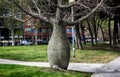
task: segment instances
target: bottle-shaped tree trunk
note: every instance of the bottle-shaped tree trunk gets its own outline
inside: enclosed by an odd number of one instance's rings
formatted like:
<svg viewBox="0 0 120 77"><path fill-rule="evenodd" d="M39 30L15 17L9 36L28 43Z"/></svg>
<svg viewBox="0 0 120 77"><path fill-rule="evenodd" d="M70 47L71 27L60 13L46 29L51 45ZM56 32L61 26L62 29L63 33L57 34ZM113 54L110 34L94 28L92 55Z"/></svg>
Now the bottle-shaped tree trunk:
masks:
<svg viewBox="0 0 120 77"><path fill-rule="evenodd" d="M54 23L53 26L53 32L50 40L48 46L48 58L51 68L55 68L53 67L56 66L63 69L67 70L68 64L69 64L70 54L70 50L69 45L66 34L65 30L65 26L59 25L56 23Z"/></svg>

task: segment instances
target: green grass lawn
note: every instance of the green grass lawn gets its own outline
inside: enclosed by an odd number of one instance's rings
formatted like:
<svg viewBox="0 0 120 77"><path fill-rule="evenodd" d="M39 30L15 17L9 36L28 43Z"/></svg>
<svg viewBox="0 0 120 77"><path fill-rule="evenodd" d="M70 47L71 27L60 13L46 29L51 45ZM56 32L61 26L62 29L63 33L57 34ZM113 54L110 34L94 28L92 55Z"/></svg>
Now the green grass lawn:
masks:
<svg viewBox="0 0 120 77"><path fill-rule="evenodd" d="M5 65L1 64L0 67L0 77L90 77L91 74L89 73L84 73L72 71L60 72L62 71L57 71L47 68L32 67L25 66L15 65Z"/></svg>
<svg viewBox="0 0 120 77"><path fill-rule="evenodd" d="M15 60L30 61L47 61L47 46L45 45L41 45L39 46L12 46L4 47L0 47L0 58L10 59Z"/></svg>
<svg viewBox="0 0 120 77"><path fill-rule="evenodd" d="M47 45L40 45L36 46L10 46L0 47L0 58L9 59L15 60L30 61L43 61L47 62L48 61L47 56ZM87 47L83 49L85 50L78 50L77 48L76 52L76 56L74 59L72 56L72 50L71 53L71 57L70 62L78 62L85 63L83 62L88 63L106 63L110 61L119 56L120 56L120 48L116 48L100 45L102 46Z"/></svg>
<svg viewBox="0 0 120 77"><path fill-rule="evenodd" d="M30 67L26 66L16 65L12 65L0 64L0 77L91 77L91 74L89 73L84 73L72 71L63 72L59 71L56 71L49 68ZM48 61L47 56L47 45L39 45L37 46L6 46L0 47L0 58L16 60L29 61L46 61L46 62ZM76 52L76 56L74 59L72 56L72 50L71 53L71 57L70 62L92 63L106 63L115 58L120 56L120 48L110 47L106 45L99 45L101 46L97 46L91 47L89 46L84 48L84 50L78 50L77 48Z"/></svg>

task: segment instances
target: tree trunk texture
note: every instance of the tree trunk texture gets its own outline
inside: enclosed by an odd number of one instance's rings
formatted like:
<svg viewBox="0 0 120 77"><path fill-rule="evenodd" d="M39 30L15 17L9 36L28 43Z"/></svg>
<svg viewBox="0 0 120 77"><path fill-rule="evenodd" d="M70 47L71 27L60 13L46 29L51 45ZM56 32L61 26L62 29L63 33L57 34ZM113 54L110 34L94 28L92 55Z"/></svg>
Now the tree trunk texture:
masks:
<svg viewBox="0 0 120 77"><path fill-rule="evenodd" d="M110 17L109 15L108 25L109 37L109 45L112 46L112 41L111 28L111 22Z"/></svg>
<svg viewBox="0 0 120 77"><path fill-rule="evenodd" d="M95 18L94 17L93 24L94 34L94 38L96 45L97 43L97 27Z"/></svg>
<svg viewBox="0 0 120 77"><path fill-rule="evenodd" d="M118 42L120 45L120 18L118 21L119 24L118 25Z"/></svg>
<svg viewBox="0 0 120 77"><path fill-rule="evenodd" d="M119 23L117 19L117 21L116 32L116 36L117 44L119 39L119 34L118 23Z"/></svg>
<svg viewBox="0 0 120 77"><path fill-rule="evenodd" d="M53 27L53 32L50 40L48 46L48 57L51 68L55 69L54 68L54 66L56 66L63 69L67 70L68 64L69 64L70 54L70 49L66 34L65 30L65 26L59 25L58 24L54 22Z"/></svg>
<svg viewBox="0 0 120 77"><path fill-rule="evenodd" d="M102 38L103 38L102 42L106 41L105 40L105 37L104 32L101 24L100 26L99 26L102 33Z"/></svg>
<svg viewBox="0 0 120 77"><path fill-rule="evenodd" d="M84 30L83 23L81 22L80 26L82 34L82 39L84 43L85 46L86 44L85 34L83 33L85 33Z"/></svg>
<svg viewBox="0 0 120 77"><path fill-rule="evenodd" d="M89 21L87 21L88 26L91 37L91 45L94 46L93 35L91 27Z"/></svg>
<svg viewBox="0 0 120 77"><path fill-rule="evenodd" d="M113 45L116 46L117 44L117 22L118 24L117 20L117 16L114 16L114 25L113 38Z"/></svg>
<svg viewBox="0 0 120 77"><path fill-rule="evenodd" d="M77 48L82 49L83 49L82 43L81 40L80 31L78 30L80 30L79 26L80 26L78 23L76 27L75 25L76 33L76 40L77 40L76 44Z"/></svg>
<svg viewBox="0 0 120 77"><path fill-rule="evenodd" d="M99 21L97 23L98 26L97 29L97 36L98 38L99 30L101 30L102 36L103 37L104 37L103 34L104 36L103 32L102 27L103 20ZM103 41L102 40L102 42L103 42Z"/></svg>

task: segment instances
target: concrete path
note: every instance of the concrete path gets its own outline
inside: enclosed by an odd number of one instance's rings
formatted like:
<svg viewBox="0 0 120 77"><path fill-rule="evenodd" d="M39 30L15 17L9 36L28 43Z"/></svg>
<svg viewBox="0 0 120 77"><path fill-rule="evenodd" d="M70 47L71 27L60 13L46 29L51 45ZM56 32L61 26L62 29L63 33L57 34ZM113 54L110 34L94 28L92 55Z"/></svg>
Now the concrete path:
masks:
<svg viewBox="0 0 120 77"><path fill-rule="evenodd" d="M79 71L84 72L92 72L90 73L96 72L99 68L103 66L105 64L97 64L91 63L93 64L89 63L90 64L86 63L70 63L68 69L69 70ZM30 62L18 61L12 60L0 59L0 64L16 64L21 65L32 66L45 67L50 67L49 63L45 62Z"/></svg>
<svg viewBox="0 0 120 77"><path fill-rule="evenodd" d="M103 66L92 75L92 77L120 77L120 57L118 57L118 58Z"/></svg>
<svg viewBox="0 0 120 77"><path fill-rule="evenodd" d="M70 63L68 69L68 70L72 70L84 72L88 72L95 73L90 77L120 77L120 57L118 57L118 58L114 60L107 64L96 64L92 63L94 64L88 63ZM30 62L18 61L12 60L0 59L0 64L15 64L22 65L31 66L46 67L50 67L49 64L50 63L44 62Z"/></svg>

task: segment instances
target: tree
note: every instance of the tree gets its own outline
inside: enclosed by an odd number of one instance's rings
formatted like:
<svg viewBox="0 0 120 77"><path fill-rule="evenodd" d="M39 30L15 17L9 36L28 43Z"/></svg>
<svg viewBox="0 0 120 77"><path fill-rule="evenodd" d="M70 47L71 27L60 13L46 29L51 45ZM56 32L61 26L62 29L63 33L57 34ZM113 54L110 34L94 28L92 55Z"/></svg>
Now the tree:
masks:
<svg viewBox="0 0 120 77"><path fill-rule="evenodd" d="M82 41L80 34L81 34L80 31L80 25L78 23L75 27L76 33L76 47L80 49L84 49L83 48L81 40Z"/></svg>
<svg viewBox="0 0 120 77"><path fill-rule="evenodd" d="M94 46L93 35L93 34L90 22L89 21L88 19L87 21L88 27L91 38L91 46Z"/></svg>
<svg viewBox="0 0 120 77"><path fill-rule="evenodd" d="M0 3L0 10L1 8L0 13L0 18L5 21L2 21L3 25L4 24L3 26L8 29L9 29L9 30L11 34L12 46L16 45L15 44L14 37L15 32L14 34L16 28L22 24L32 18L29 16L28 19L25 20L23 19L24 13L19 10L16 6L12 4L11 6L11 3L9 1L5 0L1 0ZM21 3L20 4L21 6Z"/></svg>
<svg viewBox="0 0 120 77"><path fill-rule="evenodd" d="M1 11L0 10L1 14L1 17L3 21L2 22L5 28L9 29L10 33L11 33L12 45L13 47L15 45L14 36L14 32L16 28L16 26L17 26L19 22L13 18L15 14L16 8L12 5L11 5L8 3L4 4L2 1L3 5L0 7ZM9 6L9 7L8 8L8 6ZM14 8L13 9L13 7L14 7Z"/></svg>
<svg viewBox="0 0 120 77"><path fill-rule="evenodd" d="M74 25L81 22L83 20L87 18L97 10L102 4L104 0L94 0L96 1L90 0L78 0L75 2L71 4L68 3L68 0L24 0L26 1L11 0L12 2L24 12L29 15L35 18L38 18L46 22L49 22L53 27L53 32L50 40L48 46L48 57L51 68L56 69L61 68L66 70L68 66L70 58L70 49L66 34L65 29L66 26L69 25ZM71 7L74 7L74 12L80 14L78 19L74 21L70 21L70 15L71 15L70 11ZM16 1L21 2L19 1L24 2L25 6L25 7L20 6ZM27 8L28 6L28 10ZM77 15L76 13L75 15Z"/></svg>
<svg viewBox="0 0 120 77"><path fill-rule="evenodd" d="M108 6L106 12L107 10L107 13L109 17L110 18L115 19L114 20L114 24L113 31L113 45L116 46L117 45L118 35L118 27L119 21L120 13L119 9L120 11L120 0L108 0L108 3L105 4ZM109 37L110 41L110 46L112 43L112 39L110 27L110 20L109 21L108 25L109 24L108 26L109 30L109 35L110 39ZM115 18L113 18L113 17L114 17Z"/></svg>
<svg viewBox="0 0 120 77"><path fill-rule="evenodd" d="M12 42L12 46L16 45L15 44L14 35L16 33L14 33L17 26L18 26L20 22L19 22L12 18L7 18L6 20L5 18L3 22L5 27L10 30L11 38Z"/></svg>
<svg viewBox="0 0 120 77"><path fill-rule="evenodd" d="M33 25L35 26L33 26L35 38L35 45L38 45L37 40L38 40L37 36L38 32L37 32L40 26L41 26L40 22L41 24L40 20L36 19L33 19Z"/></svg>
<svg viewBox="0 0 120 77"><path fill-rule="evenodd" d="M111 28L111 24L110 15L108 21L108 25L109 37L109 45L112 46L112 41Z"/></svg>

